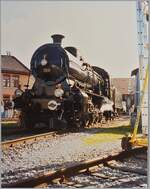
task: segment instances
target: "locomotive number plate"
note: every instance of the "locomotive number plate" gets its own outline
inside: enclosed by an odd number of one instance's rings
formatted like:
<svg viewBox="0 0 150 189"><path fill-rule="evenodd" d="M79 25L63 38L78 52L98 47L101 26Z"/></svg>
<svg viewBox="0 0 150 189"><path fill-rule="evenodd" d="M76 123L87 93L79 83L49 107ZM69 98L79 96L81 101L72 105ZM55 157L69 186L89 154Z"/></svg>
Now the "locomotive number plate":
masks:
<svg viewBox="0 0 150 189"><path fill-rule="evenodd" d="M44 68L43 71L45 73L50 72L52 70L49 68Z"/></svg>

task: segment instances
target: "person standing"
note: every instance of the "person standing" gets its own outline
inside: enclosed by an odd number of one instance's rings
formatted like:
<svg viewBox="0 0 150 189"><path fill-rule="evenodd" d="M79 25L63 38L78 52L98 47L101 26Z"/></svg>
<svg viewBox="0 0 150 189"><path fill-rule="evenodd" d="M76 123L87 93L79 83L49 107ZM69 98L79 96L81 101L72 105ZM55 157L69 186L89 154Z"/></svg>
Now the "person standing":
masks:
<svg viewBox="0 0 150 189"><path fill-rule="evenodd" d="M5 117L4 116L4 103L2 99L1 101L1 118Z"/></svg>
<svg viewBox="0 0 150 189"><path fill-rule="evenodd" d="M8 101L5 101L4 106L4 118L8 118Z"/></svg>
<svg viewBox="0 0 150 189"><path fill-rule="evenodd" d="M11 118L13 117L14 109L13 111L14 105L14 103L11 98L8 104L8 117Z"/></svg>

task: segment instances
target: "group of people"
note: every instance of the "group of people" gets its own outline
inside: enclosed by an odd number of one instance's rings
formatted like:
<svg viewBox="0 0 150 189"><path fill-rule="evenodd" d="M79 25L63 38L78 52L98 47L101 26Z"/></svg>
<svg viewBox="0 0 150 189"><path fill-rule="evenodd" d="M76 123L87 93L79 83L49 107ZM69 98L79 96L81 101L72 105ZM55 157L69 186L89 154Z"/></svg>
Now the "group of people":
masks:
<svg viewBox="0 0 150 189"><path fill-rule="evenodd" d="M1 118L7 119L8 118L13 118L14 116L14 102L11 100L6 100L5 103L2 99L1 104Z"/></svg>

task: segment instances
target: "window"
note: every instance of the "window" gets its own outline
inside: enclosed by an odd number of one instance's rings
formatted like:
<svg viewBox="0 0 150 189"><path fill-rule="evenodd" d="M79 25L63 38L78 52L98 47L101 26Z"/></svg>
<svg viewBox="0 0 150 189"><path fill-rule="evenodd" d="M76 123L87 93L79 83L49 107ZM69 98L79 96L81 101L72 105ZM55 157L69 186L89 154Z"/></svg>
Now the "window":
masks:
<svg viewBox="0 0 150 189"><path fill-rule="evenodd" d="M19 76L18 75L14 76L16 75L12 76L12 87L17 87L18 89L19 83Z"/></svg>
<svg viewBox="0 0 150 189"><path fill-rule="evenodd" d="M3 75L3 87L10 87L10 75Z"/></svg>

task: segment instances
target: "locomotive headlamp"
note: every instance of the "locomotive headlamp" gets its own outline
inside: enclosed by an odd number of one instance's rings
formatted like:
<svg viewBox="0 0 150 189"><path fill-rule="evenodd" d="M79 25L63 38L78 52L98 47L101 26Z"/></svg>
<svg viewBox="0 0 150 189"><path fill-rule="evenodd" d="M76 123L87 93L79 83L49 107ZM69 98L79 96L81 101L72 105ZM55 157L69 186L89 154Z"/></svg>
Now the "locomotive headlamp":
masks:
<svg viewBox="0 0 150 189"><path fill-rule="evenodd" d="M41 61L41 65L44 66L48 63L46 59L47 55L45 54L44 53L43 59Z"/></svg>
<svg viewBox="0 0 150 189"><path fill-rule="evenodd" d="M18 97L22 95L23 91L19 89L16 89L15 94L16 97Z"/></svg>
<svg viewBox="0 0 150 189"><path fill-rule="evenodd" d="M42 59L41 61L41 65L44 66L47 64L47 60L46 59Z"/></svg>
<svg viewBox="0 0 150 189"><path fill-rule="evenodd" d="M57 97L62 97L64 93L64 90L61 88L57 88L56 90L55 88L54 95Z"/></svg>
<svg viewBox="0 0 150 189"><path fill-rule="evenodd" d="M48 108L51 110L55 110L56 109L58 105L56 101L54 100L52 100L48 102Z"/></svg>

